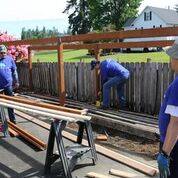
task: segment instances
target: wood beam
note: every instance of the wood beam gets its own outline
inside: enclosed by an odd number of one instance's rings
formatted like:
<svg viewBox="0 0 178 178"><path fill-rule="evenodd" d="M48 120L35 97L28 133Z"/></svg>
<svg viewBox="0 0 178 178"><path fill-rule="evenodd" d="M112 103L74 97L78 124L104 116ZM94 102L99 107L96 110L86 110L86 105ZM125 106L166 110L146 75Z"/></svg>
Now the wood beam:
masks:
<svg viewBox="0 0 178 178"><path fill-rule="evenodd" d="M86 176L90 178L112 178L109 176L105 176L105 175L93 172L89 172L89 174L88 172Z"/></svg>
<svg viewBox="0 0 178 178"><path fill-rule="evenodd" d="M96 99L99 100L99 91L101 91L100 84L100 80L99 69L96 68L95 70L96 82ZM99 44L96 44L95 47L94 51L95 55L95 57L96 61L100 61L100 49Z"/></svg>
<svg viewBox="0 0 178 178"><path fill-rule="evenodd" d="M141 177L135 174L122 171L113 169L110 169L109 174L116 176L118 176L122 178L138 178Z"/></svg>
<svg viewBox="0 0 178 178"><path fill-rule="evenodd" d="M174 36L178 36L178 27L167 27L163 28L157 28L147 29L135 30L131 30L123 31L125 30L115 32L103 33L99 33L87 34L79 35L65 36L61 37L61 42L66 42L85 41L93 41L107 39L117 39L134 38L138 38L157 37ZM5 42L1 42L0 44L3 44L7 46L15 45L30 45L49 44L57 44L58 42L58 38L54 37L53 38L35 39L24 40L20 40Z"/></svg>
<svg viewBox="0 0 178 178"><path fill-rule="evenodd" d="M55 119L62 117L60 118L62 119L63 117L65 121L66 118L69 122L70 121L76 122L78 120L83 120L83 121L87 120L91 120L91 117L89 116L87 116L76 114L60 111L52 109L45 108L37 106L29 105L30 104L25 104L18 102L8 100L4 99L1 99L0 97L0 103L4 103L0 105L4 105L6 104L10 105L11 108L16 108L16 107L27 109L32 110L35 114L35 112L40 114L40 113L44 115L44 114L48 115L49 114ZM59 117L56 117L57 116Z"/></svg>
<svg viewBox="0 0 178 178"><path fill-rule="evenodd" d="M60 40L58 43L58 51L57 49L58 57L58 80L59 96L59 101L61 106L63 106L65 103L65 94L66 96L65 87L64 73L64 69L63 54L63 45Z"/></svg>
<svg viewBox="0 0 178 178"><path fill-rule="evenodd" d="M34 136L23 129L22 129L18 126L9 121L8 122L8 126L16 132L21 136L34 145L41 150L45 150L47 146L46 143L45 143L37 138L37 137Z"/></svg>
<svg viewBox="0 0 178 178"><path fill-rule="evenodd" d="M1 94L0 93L0 98L12 101L16 101L17 102L31 105L36 106L37 106L49 109L53 109L58 111L62 111L70 113L85 115L86 115L87 111L86 113L86 110L80 110L64 107L51 104L44 103L42 102L38 102L34 100L30 100L22 98L23 97L13 96L9 96Z"/></svg>
<svg viewBox="0 0 178 178"><path fill-rule="evenodd" d="M100 49L105 49L122 48L141 48L158 47L162 47L171 46L174 42L174 40L163 40L161 41L154 41L136 42L122 42L108 43L104 43L86 44L63 44L63 49L91 49L95 50L95 58L99 60L100 58ZM32 50L58 50L58 46L33 46L29 48ZM97 45L97 49L96 47Z"/></svg>
<svg viewBox="0 0 178 178"><path fill-rule="evenodd" d="M31 52L33 52L29 49L31 48L28 48L28 58L29 72L29 87L31 91L33 88L33 84L32 71L32 56Z"/></svg>

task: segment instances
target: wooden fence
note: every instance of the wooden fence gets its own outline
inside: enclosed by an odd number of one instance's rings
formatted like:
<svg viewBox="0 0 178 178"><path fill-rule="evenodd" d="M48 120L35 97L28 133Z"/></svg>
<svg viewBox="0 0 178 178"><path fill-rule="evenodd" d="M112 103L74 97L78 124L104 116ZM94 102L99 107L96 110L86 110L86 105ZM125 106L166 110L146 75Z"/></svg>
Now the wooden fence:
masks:
<svg viewBox="0 0 178 178"><path fill-rule="evenodd" d="M127 103L131 111L147 113L152 114L157 114L159 110L162 101L163 95L170 82L174 79L174 74L171 70L168 63L122 63L126 68L130 70L131 74L130 78L127 82L125 86L125 94ZM65 84L67 97L75 100L89 102L94 102L96 94L96 77L94 71L90 71L90 63L64 63L65 73ZM58 67L57 63L33 63L32 74L33 83L34 91L40 91L41 93L50 94L56 96L58 95ZM18 63L18 70L20 82L21 87L29 87L29 75L28 64L22 63ZM111 95L111 105L116 106L117 101L117 97L116 90L112 88Z"/></svg>

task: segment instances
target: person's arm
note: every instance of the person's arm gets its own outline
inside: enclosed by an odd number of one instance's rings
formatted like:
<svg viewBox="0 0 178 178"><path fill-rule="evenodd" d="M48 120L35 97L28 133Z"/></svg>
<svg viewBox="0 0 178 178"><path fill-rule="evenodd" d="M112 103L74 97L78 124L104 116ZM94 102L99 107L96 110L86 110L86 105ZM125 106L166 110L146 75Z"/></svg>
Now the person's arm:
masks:
<svg viewBox="0 0 178 178"><path fill-rule="evenodd" d="M168 126L166 135L165 142L164 142L162 150L169 156L178 139L178 117L171 116L170 122Z"/></svg>
<svg viewBox="0 0 178 178"><path fill-rule="evenodd" d="M17 87L19 86L19 80L18 76L17 69L16 65L13 59L12 60L12 69L11 67L12 74L13 82L16 88Z"/></svg>
<svg viewBox="0 0 178 178"><path fill-rule="evenodd" d="M103 87L103 85L107 80L108 77L106 68L101 68L100 70L101 80L101 84Z"/></svg>

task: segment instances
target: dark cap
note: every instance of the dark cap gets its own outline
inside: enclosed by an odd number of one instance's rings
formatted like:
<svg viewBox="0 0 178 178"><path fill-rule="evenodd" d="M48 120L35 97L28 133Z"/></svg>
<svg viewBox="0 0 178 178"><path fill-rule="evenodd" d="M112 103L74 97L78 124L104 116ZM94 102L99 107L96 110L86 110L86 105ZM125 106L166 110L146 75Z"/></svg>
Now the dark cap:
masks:
<svg viewBox="0 0 178 178"><path fill-rule="evenodd" d="M175 40L174 44L169 48L166 50L166 52L171 58L178 59L178 40Z"/></svg>
<svg viewBox="0 0 178 178"><path fill-rule="evenodd" d="M91 66L91 70L93 70L97 64L100 64L100 61L92 60L90 64Z"/></svg>

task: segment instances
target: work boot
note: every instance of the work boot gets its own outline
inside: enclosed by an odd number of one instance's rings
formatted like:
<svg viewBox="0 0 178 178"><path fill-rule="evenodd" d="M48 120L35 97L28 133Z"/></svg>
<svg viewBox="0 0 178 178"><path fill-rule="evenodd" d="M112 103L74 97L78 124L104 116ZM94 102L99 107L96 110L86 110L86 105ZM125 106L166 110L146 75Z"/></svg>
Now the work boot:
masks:
<svg viewBox="0 0 178 178"><path fill-rule="evenodd" d="M16 124L16 120L11 120L10 118L10 122L13 122L11 123Z"/></svg>
<svg viewBox="0 0 178 178"><path fill-rule="evenodd" d="M98 107L98 109L102 109L105 110L109 109L109 107L102 105Z"/></svg>

